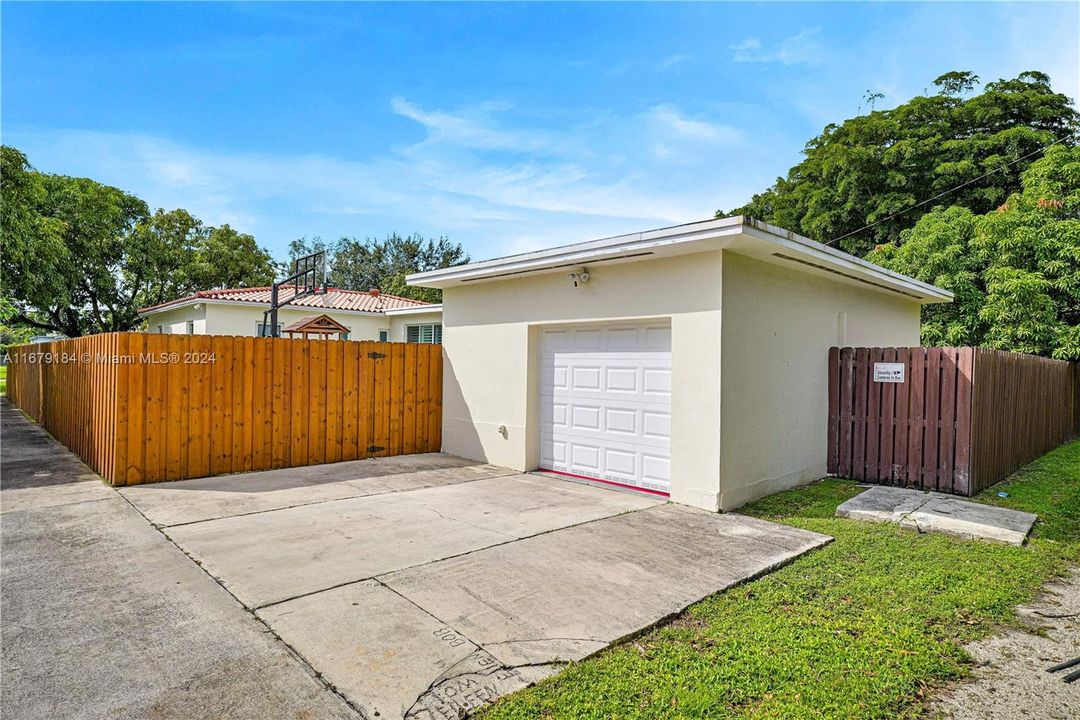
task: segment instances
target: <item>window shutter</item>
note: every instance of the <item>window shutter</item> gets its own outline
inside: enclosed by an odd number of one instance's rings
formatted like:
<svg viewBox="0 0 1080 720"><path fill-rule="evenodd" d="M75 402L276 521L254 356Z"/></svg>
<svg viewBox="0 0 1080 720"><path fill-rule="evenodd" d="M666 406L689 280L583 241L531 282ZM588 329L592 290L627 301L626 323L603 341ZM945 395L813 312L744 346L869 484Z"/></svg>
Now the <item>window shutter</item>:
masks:
<svg viewBox="0 0 1080 720"><path fill-rule="evenodd" d="M434 324L434 338L433 342L438 344L442 343L442 324Z"/></svg>
<svg viewBox="0 0 1080 720"><path fill-rule="evenodd" d="M420 326L407 326L407 334L406 341L412 343L416 343L420 342Z"/></svg>

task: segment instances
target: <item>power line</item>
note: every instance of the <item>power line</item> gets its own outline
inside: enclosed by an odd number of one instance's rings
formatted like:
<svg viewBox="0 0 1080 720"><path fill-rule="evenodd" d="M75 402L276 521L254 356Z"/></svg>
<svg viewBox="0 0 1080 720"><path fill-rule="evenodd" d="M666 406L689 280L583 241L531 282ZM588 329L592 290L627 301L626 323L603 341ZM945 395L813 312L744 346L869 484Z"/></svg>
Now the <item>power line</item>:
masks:
<svg viewBox="0 0 1080 720"><path fill-rule="evenodd" d="M931 202L953 192L985 178L1008 167L1020 162L1049 148L1064 141L1066 137L1061 137L1048 144L990 171L920 202L878 220L863 227L840 236L824 243L827 247L845 238L862 232L890 219Z"/></svg>

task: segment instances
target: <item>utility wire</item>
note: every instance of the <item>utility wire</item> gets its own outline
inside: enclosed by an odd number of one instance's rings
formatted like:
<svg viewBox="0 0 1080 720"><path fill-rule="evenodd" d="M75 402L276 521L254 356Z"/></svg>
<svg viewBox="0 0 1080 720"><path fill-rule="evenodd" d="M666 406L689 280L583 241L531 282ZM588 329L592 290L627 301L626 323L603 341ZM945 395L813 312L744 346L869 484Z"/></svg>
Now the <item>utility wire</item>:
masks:
<svg viewBox="0 0 1080 720"><path fill-rule="evenodd" d="M828 241L822 244L829 246L852 235L862 232L890 219L931 202L953 192L985 178L1008 167L1020 162L1064 141L1067 137L1061 137L1048 144L990 171L920 202L878 220L863 227Z"/></svg>

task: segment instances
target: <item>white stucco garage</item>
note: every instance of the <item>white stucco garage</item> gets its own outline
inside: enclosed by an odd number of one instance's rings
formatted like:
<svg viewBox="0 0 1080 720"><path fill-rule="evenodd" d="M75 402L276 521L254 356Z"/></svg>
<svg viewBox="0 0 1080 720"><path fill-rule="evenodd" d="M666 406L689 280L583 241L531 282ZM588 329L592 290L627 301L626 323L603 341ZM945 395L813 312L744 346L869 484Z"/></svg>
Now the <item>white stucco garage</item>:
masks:
<svg viewBox="0 0 1080 720"><path fill-rule="evenodd" d="M736 216L580 243L409 276L409 284L442 288L444 367L443 451L524 471L541 468L670 496L673 501L713 510L732 510L748 501L825 475L828 347L835 345L917 346L921 305L952 300L948 292L767 224Z"/></svg>

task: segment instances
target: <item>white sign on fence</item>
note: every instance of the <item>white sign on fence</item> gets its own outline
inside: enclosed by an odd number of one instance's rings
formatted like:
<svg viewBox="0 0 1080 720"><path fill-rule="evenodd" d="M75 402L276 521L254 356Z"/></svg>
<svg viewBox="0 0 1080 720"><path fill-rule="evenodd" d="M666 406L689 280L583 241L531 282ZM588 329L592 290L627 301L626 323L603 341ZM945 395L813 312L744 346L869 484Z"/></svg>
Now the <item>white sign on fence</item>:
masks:
<svg viewBox="0 0 1080 720"><path fill-rule="evenodd" d="M874 382L891 383L903 383L905 380L905 367L904 363L874 363L874 373L873 378Z"/></svg>

